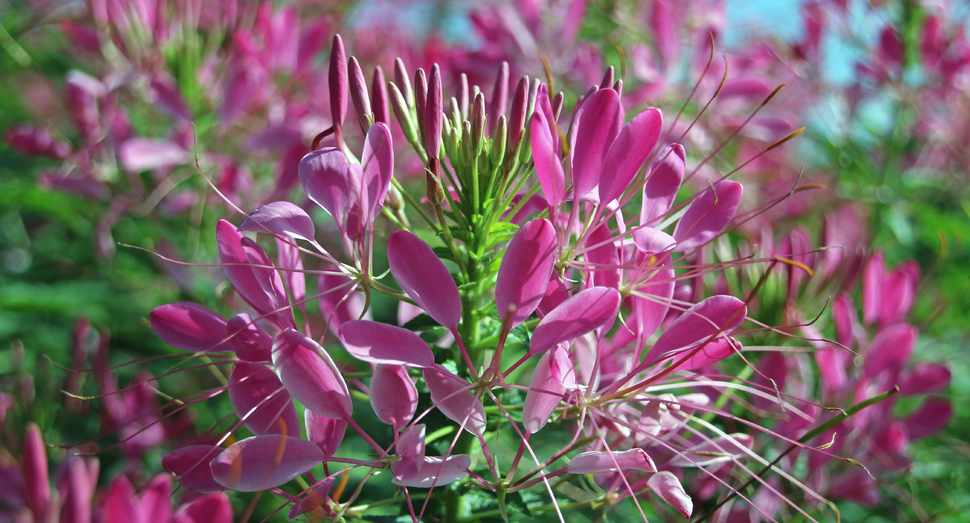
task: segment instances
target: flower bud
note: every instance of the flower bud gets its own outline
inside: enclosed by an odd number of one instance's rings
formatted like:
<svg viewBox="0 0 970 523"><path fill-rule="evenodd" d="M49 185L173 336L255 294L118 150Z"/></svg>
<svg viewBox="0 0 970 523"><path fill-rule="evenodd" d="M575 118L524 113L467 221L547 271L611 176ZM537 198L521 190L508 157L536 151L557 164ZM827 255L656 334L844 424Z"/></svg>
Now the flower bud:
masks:
<svg viewBox="0 0 970 523"><path fill-rule="evenodd" d="M600 88L609 88L613 85L614 81L614 66L609 66L602 80L599 84Z"/></svg>
<svg viewBox="0 0 970 523"><path fill-rule="evenodd" d="M475 98L472 112L471 127L472 151L475 158L481 153L486 127L486 118L484 97L480 92Z"/></svg>
<svg viewBox="0 0 970 523"><path fill-rule="evenodd" d="M390 125L390 113L387 88L383 72L380 66L377 66L374 72L371 85L371 105L375 123L380 122Z"/></svg>
<svg viewBox="0 0 970 523"><path fill-rule="evenodd" d="M355 57L350 57L348 64L348 70L350 93L353 104L355 109L358 122L362 129L366 132L374 119L367 90L366 82L359 64Z"/></svg>
<svg viewBox="0 0 970 523"><path fill-rule="evenodd" d="M443 120L443 96L440 69L436 63L432 68L426 107L425 124L427 148L428 156L438 159L440 154Z"/></svg>
<svg viewBox="0 0 970 523"><path fill-rule="evenodd" d="M497 119L499 115L504 115L506 107L508 94L509 66L507 62L503 61L499 72L496 78L495 84L492 95L491 103L489 107L489 113L493 119ZM489 124L488 131L491 131L491 124Z"/></svg>
<svg viewBox="0 0 970 523"><path fill-rule="evenodd" d="M501 165L506 153L507 131L507 121L505 115L500 115L495 126L491 139L490 158L493 166L497 166Z"/></svg>
<svg viewBox="0 0 970 523"><path fill-rule="evenodd" d="M407 70L403 62L400 58L396 58L394 64L394 72L395 82L398 86L408 107L413 107L414 101L412 89Z"/></svg>
<svg viewBox="0 0 970 523"><path fill-rule="evenodd" d="M328 82L329 83L331 116L338 145L342 145L342 126L347 107L347 99L348 85L345 53L341 37L335 34L330 59Z"/></svg>
<svg viewBox="0 0 970 523"><path fill-rule="evenodd" d="M460 84L458 100L460 104L460 113L462 118L467 119L468 115L470 99L468 79L466 74L462 73L460 76Z"/></svg>
<svg viewBox="0 0 970 523"><path fill-rule="evenodd" d="M511 111L508 126L509 135L508 142L511 153L518 147L525 128L525 122L528 115L528 98L529 80L528 76L524 76L519 81L516 87L512 100Z"/></svg>
<svg viewBox="0 0 970 523"><path fill-rule="evenodd" d="M413 143L417 143L417 136L414 124L410 116L410 112L407 102L396 84L392 82L389 85L390 102L403 133L409 142Z"/></svg>
<svg viewBox="0 0 970 523"><path fill-rule="evenodd" d="M426 119L427 107L428 85L426 75L423 69L419 68L415 73L414 84L414 94L415 100L414 105L419 134L422 142L426 144Z"/></svg>

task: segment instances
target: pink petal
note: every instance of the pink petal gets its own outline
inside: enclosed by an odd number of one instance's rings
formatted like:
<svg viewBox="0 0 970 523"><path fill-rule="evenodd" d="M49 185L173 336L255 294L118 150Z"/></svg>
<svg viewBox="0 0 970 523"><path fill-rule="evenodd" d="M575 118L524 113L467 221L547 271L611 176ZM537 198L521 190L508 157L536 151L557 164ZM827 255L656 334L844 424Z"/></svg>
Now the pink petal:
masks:
<svg viewBox="0 0 970 523"><path fill-rule="evenodd" d="M140 515L143 522L150 522L155 521L168 522L172 516L171 497L172 484L171 477L166 474L162 473L157 475L152 479L147 487L141 491L138 503L137 510Z"/></svg>
<svg viewBox="0 0 970 523"><path fill-rule="evenodd" d="M416 424L403 433L396 444L396 450L398 455L401 459L394 463L398 464L394 474L404 477L412 477L416 475L421 467L424 463L426 447L426 426L423 424Z"/></svg>
<svg viewBox="0 0 970 523"><path fill-rule="evenodd" d="M289 202L281 201L266 204L262 206L248 216L239 227L239 230L266 233L313 242L315 232L312 220L303 209Z"/></svg>
<svg viewBox="0 0 970 523"><path fill-rule="evenodd" d="M951 377L951 372L944 364L928 363L922 363L901 375L898 384L901 393L906 394L923 394L936 391L944 387L949 384Z"/></svg>
<svg viewBox="0 0 970 523"><path fill-rule="evenodd" d="M735 457L746 454L745 448L751 448L754 439L749 435L743 434L731 434L730 438L720 437L711 441L699 444L677 455L669 461L669 466L683 467L705 466L729 461Z"/></svg>
<svg viewBox="0 0 970 523"><path fill-rule="evenodd" d="M631 450L610 452L604 451L595 451L585 452L573 458L567 465L567 472L574 474L596 474L619 471L634 470L640 470L648 472L657 472L656 465L643 449L636 448Z"/></svg>
<svg viewBox="0 0 970 523"><path fill-rule="evenodd" d="M327 499L335 479L336 478L329 478L322 481L318 484L297 503L295 503L289 513L289 519L295 519L299 515L305 514L314 510L323 505Z"/></svg>
<svg viewBox="0 0 970 523"><path fill-rule="evenodd" d="M214 480L209 463L224 450L218 446L194 445L181 448L165 456L162 460L163 468L176 476L183 487L198 492L212 492L224 490L222 486Z"/></svg>
<svg viewBox="0 0 970 523"><path fill-rule="evenodd" d="M675 247L677 243L675 239L666 233L657 229L649 227L642 227L633 231L634 243L638 250L644 254L653 255L664 253L668 253Z"/></svg>
<svg viewBox="0 0 970 523"><path fill-rule="evenodd" d="M390 129L386 124L377 122L368 129L365 139L361 161L363 178L361 197L367 199L360 203L366 209L366 213L362 213L363 226L367 226L375 219L382 209L394 170L393 145Z"/></svg>
<svg viewBox="0 0 970 523"><path fill-rule="evenodd" d="M305 418L307 439L319 447L325 456L329 457L334 455L339 447L344 436L347 425L346 420L328 418L328 417L321 416L308 409L305 409Z"/></svg>
<svg viewBox="0 0 970 523"><path fill-rule="evenodd" d="M260 297L255 288L249 289L254 295L253 300L257 302L265 301L267 309L264 313L274 311L269 317L281 328L291 327L295 326L292 310L282 280L273 263L263 249L251 239L243 237L241 241L242 247L251 265L251 270L265 297Z"/></svg>
<svg viewBox="0 0 970 523"><path fill-rule="evenodd" d="M227 488L242 492L252 492L264 490L287 483L323 462L325 456L317 446L310 442L299 438L277 435L265 435L245 439L233 444L213 460L210 465L214 479Z"/></svg>
<svg viewBox="0 0 970 523"><path fill-rule="evenodd" d="M460 425L464 423L464 429L479 436L485 431L486 421L484 407L469 387L469 383L440 366L423 369L422 374L431 395L432 400L443 414Z"/></svg>
<svg viewBox="0 0 970 523"><path fill-rule="evenodd" d="M879 322L883 325L889 325L903 320L911 308L915 297L919 267L913 263L909 263L896 268L885 277L882 292Z"/></svg>
<svg viewBox="0 0 970 523"><path fill-rule="evenodd" d="M93 466L91 470L80 457L72 456L63 465L57 481L58 490L61 497L61 523L91 523L92 505L91 501L97 482L98 467L97 460L93 460Z"/></svg>
<svg viewBox="0 0 970 523"><path fill-rule="evenodd" d="M538 362L530 380L529 389L524 404L522 413L523 425L526 431L534 433L541 429L548 421L551 414L562 401L562 396L568 389L575 388L575 370L565 350L559 346L551 351L545 353Z"/></svg>
<svg viewBox="0 0 970 523"><path fill-rule="evenodd" d="M705 191L691 203L677 224L673 236L678 242L677 251L684 251L704 244L710 241L719 234L735 215L742 196L743 190L741 184L733 181L721 181Z"/></svg>
<svg viewBox="0 0 970 523"><path fill-rule="evenodd" d="M538 305L545 293L555 260L556 234L551 222L544 219L537 219L527 223L518 230L509 243L504 254L497 276L496 291L496 303L499 315L503 322L514 327L529 317Z"/></svg>
<svg viewBox="0 0 970 523"><path fill-rule="evenodd" d="M686 361L678 364L680 357L689 353L693 353L693 350L688 350L674 358L675 368L679 371L689 371L699 369L722 360L742 350L741 343L730 337L715 340L702 346L697 352L689 357Z"/></svg>
<svg viewBox="0 0 970 523"><path fill-rule="evenodd" d="M27 489L27 496L30 507L36 521L42 521L51 497L46 449L40 429L36 424L30 423L27 428L24 441L23 456L24 460L22 473Z"/></svg>
<svg viewBox="0 0 970 523"><path fill-rule="evenodd" d="M664 500L679 512L684 518L688 518L692 515L693 504L691 498L685 491L678 478L672 473L668 471L662 471L653 475L647 482L648 486Z"/></svg>
<svg viewBox="0 0 970 523"><path fill-rule="evenodd" d="M842 354L848 354L844 349L838 348L826 348L816 350L815 357L822 383L828 392L835 392L840 390L847 383L846 363L847 357Z"/></svg>
<svg viewBox="0 0 970 523"><path fill-rule="evenodd" d="M854 332L858 324L858 319L850 297L844 293L836 298L833 304L832 314L836 329L837 341L847 347L853 347L855 336Z"/></svg>
<svg viewBox="0 0 970 523"><path fill-rule="evenodd" d="M638 292L652 297L631 296L636 320L636 333L639 338L645 340L654 334L660 326L668 313L675 288L674 273L670 256L665 254L658 257L653 254L649 255L641 252L635 256L638 261L648 262L639 273L637 279L641 280L644 274L652 274L636 288ZM672 238L665 234L660 233L672 242Z"/></svg>
<svg viewBox="0 0 970 523"><path fill-rule="evenodd" d="M417 335L409 330L391 325L365 320L355 320L345 323L340 331L341 338L347 351L356 358L377 364L404 365L425 368L434 366L434 356L429 346Z"/></svg>
<svg viewBox="0 0 970 523"><path fill-rule="evenodd" d="M462 312L461 300L457 285L448 270L429 246L421 239L408 231L396 231L389 239L387 249L388 260L392 274L407 294L436 321L450 330L456 329L460 321Z"/></svg>
<svg viewBox="0 0 970 523"><path fill-rule="evenodd" d="M628 188L659 140L663 124L659 109L651 108L638 115L622 128L606 154L605 161L599 183L599 196L601 204L607 204L620 196Z"/></svg>
<svg viewBox="0 0 970 523"><path fill-rule="evenodd" d="M284 293L280 297L282 283L274 269L268 268L255 268L251 265L258 264L273 267L264 251L249 240L244 248L244 240L248 240L229 222L221 220L217 226L216 236L220 255L227 277L241 297L260 314L267 314L278 309L287 301ZM292 312L282 311L268 317L283 328L292 325ZM251 261L251 256L257 258L258 262ZM282 299L284 303L277 303Z"/></svg>
<svg viewBox="0 0 970 523"><path fill-rule="evenodd" d="M612 231L605 222L595 229L589 236L586 242L587 249L584 255L585 260L590 264L586 270L590 286L610 287L615 289L619 288L620 278L620 257L613 239Z"/></svg>
<svg viewBox="0 0 970 523"><path fill-rule="evenodd" d="M108 489L108 493L100 503L100 507L103 513L104 523L127 523L136 521L135 498L135 493L128 479L123 475L119 475L112 482Z"/></svg>
<svg viewBox="0 0 970 523"><path fill-rule="evenodd" d="M927 436L945 428L949 423L953 415L953 408L950 400L941 398L933 398L928 400L906 419L904 422L908 430L910 439L913 440Z"/></svg>
<svg viewBox="0 0 970 523"><path fill-rule="evenodd" d="M570 140L571 149L570 153L572 180L576 199L583 197L596 187L604 170L604 162L607 152L619 133L622 122L621 108L617 92L607 88L603 88L584 99L574 118Z"/></svg>
<svg viewBox="0 0 970 523"><path fill-rule="evenodd" d="M882 290L885 278L885 266L883 253L876 250L866 263L863 274L862 291L863 320L866 325L873 323L877 318L879 314L882 300Z"/></svg>
<svg viewBox="0 0 970 523"><path fill-rule="evenodd" d="M465 455L454 455L446 458L438 457L426 457L422 466L413 474L406 476L401 475L399 462L392 463L392 472L394 476L391 483L402 486L416 488L429 488L433 485L437 487L447 485L466 477L471 464L470 456Z"/></svg>
<svg viewBox="0 0 970 523"><path fill-rule="evenodd" d="M132 138L122 143L118 148L119 161L126 170L135 172L155 169L166 166L180 165L189 161L189 153L179 145L171 141L167 140L140 138Z"/></svg>
<svg viewBox="0 0 970 523"><path fill-rule="evenodd" d="M359 319L364 311L365 299L362 293L355 291L356 284L350 283L351 279L348 275L326 274L321 274L318 280L318 293L322 294L319 300L322 317L331 332L338 337L340 329L346 322ZM324 270L336 272L338 267L330 266Z"/></svg>
<svg viewBox="0 0 970 523"><path fill-rule="evenodd" d="M183 350L201 352L231 352L236 349L227 339L226 331L227 323L225 319L205 307L189 302L174 302L155 308L150 314L150 320L152 328L156 335L170 346Z"/></svg>
<svg viewBox="0 0 970 523"><path fill-rule="evenodd" d="M173 523L232 523L233 519L233 511L228 497L223 493L212 493L197 498L187 505L179 509Z"/></svg>
<svg viewBox="0 0 970 523"><path fill-rule="evenodd" d="M565 193L565 179L560 154L559 135L555 125L555 117L551 107L544 83L539 88L536 100L536 104L531 123L530 139L537 178L550 208L555 209L562 203Z"/></svg>
<svg viewBox="0 0 970 523"><path fill-rule="evenodd" d="M711 297L685 311L678 319L674 321L658 339L645 358L643 364L648 366L661 360L691 348L716 334L725 336L738 327L745 318L747 310L743 302L731 296L721 295Z"/></svg>
<svg viewBox="0 0 970 523"><path fill-rule="evenodd" d="M543 318L535 329L530 342L530 353L541 353L561 343L566 342L602 327L612 324L616 317L621 299L620 293L616 289L601 287L593 287L580 292L565 301Z"/></svg>
<svg viewBox="0 0 970 523"><path fill-rule="evenodd" d="M397 429L405 427L411 420L416 412L418 400L418 394L415 386L408 374L406 367L395 365L377 365L373 373L370 384L370 398L372 407L379 420Z"/></svg>
<svg viewBox="0 0 970 523"><path fill-rule="evenodd" d="M282 276L286 283L292 298L292 302L306 314L305 307L305 303L299 303L306 299L306 279L302 260L299 249L291 243L277 237L275 242L277 246L278 258L279 266L283 273Z"/></svg>
<svg viewBox="0 0 970 523"><path fill-rule="evenodd" d="M226 324L226 337L233 347L238 358L245 361L256 362L272 362L272 338L255 323L247 313L240 313L229 320Z"/></svg>
<svg viewBox="0 0 970 523"><path fill-rule="evenodd" d="M556 273L552 272L550 275L550 279L543 298L537 308L537 314L542 317L549 313L570 297L568 292L565 286Z"/></svg>
<svg viewBox="0 0 970 523"><path fill-rule="evenodd" d="M149 95L153 103L167 111L174 116L187 121L191 119L189 111L180 94L178 88L170 78L166 76L153 76L149 86Z"/></svg>
<svg viewBox="0 0 970 523"><path fill-rule="evenodd" d="M244 361L237 361L234 365L229 381L229 398L236 414L255 435L276 434L295 436L300 436L300 428L291 398L274 372L263 365ZM267 401L272 394L272 399Z"/></svg>
<svg viewBox="0 0 970 523"><path fill-rule="evenodd" d="M360 166L349 164L343 152L335 148L325 148L309 153L301 159L299 167L300 180L308 197L330 213L342 230L346 231L351 208L360 201L362 188L361 184L363 176Z"/></svg>
<svg viewBox="0 0 970 523"><path fill-rule="evenodd" d="M864 369L864 373L867 378L874 377L884 370L891 368L898 368L909 359L916 341L917 332L914 327L904 324L898 324L886 328L879 332L873 340L867 353Z"/></svg>
<svg viewBox="0 0 970 523"><path fill-rule="evenodd" d="M326 351L311 339L292 329L287 329L275 338L273 350L273 361L282 382L293 397L307 408L322 416L337 419L349 419L352 413L352 404L348 389L341 374Z"/></svg>

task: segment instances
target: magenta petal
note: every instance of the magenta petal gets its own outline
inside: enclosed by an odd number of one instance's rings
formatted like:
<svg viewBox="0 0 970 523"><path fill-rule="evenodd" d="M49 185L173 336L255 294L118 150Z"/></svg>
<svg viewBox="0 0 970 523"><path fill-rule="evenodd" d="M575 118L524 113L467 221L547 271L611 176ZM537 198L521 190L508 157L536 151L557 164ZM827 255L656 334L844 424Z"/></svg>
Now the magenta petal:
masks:
<svg viewBox="0 0 970 523"><path fill-rule="evenodd" d="M292 399L274 372L263 365L244 361L237 361L234 365L229 381L229 397L235 413L255 435L277 434L300 437L300 428Z"/></svg>
<svg viewBox="0 0 970 523"><path fill-rule="evenodd" d="M308 409L305 409L305 418L307 439L318 446L326 457L333 456L336 452L340 445L344 436L347 425L346 420L334 419L321 416Z"/></svg>
<svg viewBox="0 0 970 523"><path fill-rule="evenodd" d="M852 304L851 299L847 294L843 293L834 300L832 310L832 316L835 324L837 339L838 342L846 347L851 347L855 338L855 331L858 324L858 320L854 306Z"/></svg>
<svg viewBox="0 0 970 523"><path fill-rule="evenodd" d="M256 324L248 314L240 313L229 320L226 325L226 337L234 348L237 357L241 360L253 362L272 362L272 338Z"/></svg>
<svg viewBox="0 0 970 523"><path fill-rule="evenodd" d="M396 462L395 474L404 477L412 477L416 475L424 462L426 447L426 426L423 424L416 424L401 435L396 444L396 450L398 455L401 459Z"/></svg>
<svg viewBox="0 0 970 523"><path fill-rule="evenodd" d="M887 368L899 368L907 361L912 353L917 336L917 332L914 327L904 324L898 324L886 328L879 332L873 340L869 349L866 354L864 373L867 378L874 377Z"/></svg>
<svg viewBox="0 0 970 523"><path fill-rule="evenodd" d="M730 438L722 437L713 440L709 443L702 443L682 452L668 462L670 466L683 467L705 466L729 461L740 455L746 455L746 449L750 448L753 443L753 439L750 435L742 434L731 434Z"/></svg>
<svg viewBox="0 0 970 523"><path fill-rule="evenodd" d="M96 459L91 461L91 469L84 460L76 456L70 456L67 462L63 464L57 480L57 485L61 501L61 523L90 523L92 506L91 500L96 486L99 466Z"/></svg>
<svg viewBox="0 0 970 523"><path fill-rule="evenodd" d="M612 233L608 225L604 223L595 229L589 236L586 242L587 249L584 255L585 261L589 264L586 270L590 286L610 287L615 289L619 287L620 279L620 260L619 253L615 244Z"/></svg>
<svg viewBox="0 0 970 523"><path fill-rule="evenodd" d="M104 523L126 523L136 521L135 498L134 490L126 476L120 474L112 482L108 489L108 493L100 503L100 507L103 513Z"/></svg>
<svg viewBox="0 0 970 523"><path fill-rule="evenodd" d="M393 144L390 129L386 124L378 122L369 128L366 135L361 160L361 169L363 175L361 197L365 199L360 203L367 212L361 214L364 227L373 221L382 209L394 170Z"/></svg>
<svg viewBox="0 0 970 523"><path fill-rule="evenodd" d="M746 317L746 307L742 301L732 296L721 295L711 297L685 311L678 319L674 321L658 339L645 358L644 365L650 365L680 352L706 340L716 334L725 336L738 327Z"/></svg>
<svg viewBox="0 0 970 523"><path fill-rule="evenodd" d="M654 334L660 326L668 313L675 288L674 273L669 255L664 255L657 257L652 254L648 256L642 252L636 256L639 265L643 260L647 262L638 275L638 281L648 276L636 289L641 295L631 295L636 321L636 333L639 338L645 340ZM660 233L664 236L672 241L666 234Z"/></svg>
<svg viewBox="0 0 970 523"><path fill-rule="evenodd" d="M541 429L548 421L550 416L558 405L562 402L562 396L567 390L576 387L575 370L569 356L563 348L558 347L542 355L530 380L529 389L524 404L522 413L523 425L527 432L534 433Z"/></svg>
<svg viewBox="0 0 970 523"><path fill-rule="evenodd" d="M866 264L863 272L862 293L863 317L864 323L868 325L874 322L878 317L882 302L882 291L885 279L885 267L884 256L881 251L875 251Z"/></svg>
<svg viewBox="0 0 970 523"><path fill-rule="evenodd" d="M172 516L171 497L172 483L171 478L168 474L160 473L154 477L146 488L141 491L140 496L137 506L137 510L141 515L143 522L157 521L168 522Z"/></svg>
<svg viewBox="0 0 970 523"><path fill-rule="evenodd" d="M281 201L266 204L262 206L248 216L239 227L239 230L266 233L313 242L315 231L312 220L303 209L289 202Z"/></svg>
<svg viewBox="0 0 970 523"><path fill-rule="evenodd" d="M486 420L484 407L469 387L470 384L461 378L452 374L439 365L434 367L423 369L422 374L431 395L432 400L443 414L460 425L464 423L464 428L473 434L480 435L485 431Z"/></svg>
<svg viewBox="0 0 970 523"><path fill-rule="evenodd" d="M40 429L36 424L32 423L28 425L24 442L23 456L24 460L22 472L27 491L28 502L36 521L42 521L51 497L46 449Z"/></svg>
<svg viewBox="0 0 970 523"><path fill-rule="evenodd" d="M223 493L211 493L197 498L187 505L179 509L173 522L182 523L232 523L233 519L233 511L228 497Z"/></svg>
<svg viewBox="0 0 970 523"><path fill-rule="evenodd" d="M610 452L606 451L592 451L582 453L572 459L567 466L567 472L574 474L597 474L617 471L634 470L640 470L648 472L657 472L656 467L652 459L643 449L637 448L631 450Z"/></svg>
<svg viewBox="0 0 970 523"><path fill-rule="evenodd" d="M289 518L294 520L297 516L310 512L323 505L327 499L335 479L336 478L329 478L322 481L318 484L298 502L294 504L289 513Z"/></svg>
<svg viewBox="0 0 970 523"><path fill-rule="evenodd" d="M689 371L698 369L722 360L742 350L740 342L730 337L726 338L718 339L704 345L682 363L677 364L680 360L680 355L674 358L675 368L679 371ZM694 348L690 350L683 351L683 355L694 352Z"/></svg>
<svg viewBox="0 0 970 523"><path fill-rule="evenodd" d="M542 317L549 313L570 297L570 296L564 284L555 272L550 273L550 279L543 298L537 308L537 314Z"/></svg>
<svg viewBox="0 0 970 523"><path fill-rule="evenodd" d="M664 500L679 512L684 518L688 518L692 515L693 504L691 499L684 489L677 477L672 473L668 471L662 471L653 475L647 482L648 486Z"/></svg>
<svg viewBox="0 0 970 523"><path fill-rule="evenodd" d="M638 115L622 128L607 152L599 183L599 194L600 202L605 205L617 198L628 188L659 140L663 125L661 112L654 107Z"/></svg>
<svg viewBox="0 0 970 523"><path fill-rule="evenodd" d="M416 388L408 374L407 368L399 365L377 365L373 373L370 384L370 398L372 407L379 420L397 429L405 427L412 419L417 409L418 395Z"/></svg>
<svg viewBox="0 0 970 523"><path fill-rule="evenodd" d="M677 243L675 239L661 230L649 227L642 227L634 230L633 235L634 244L640 252L650 255L654 255L670 251L675 247Z"/></svg>
<svg viewBox="0 0 970 523"><path fill-rule="evenodd" d="M508 244L498 272L496 286L496 303L499 315L503 322L513 327L519 324L530 316L544 296L555 261L556 233L551 223L544 219L537 219L527 223L519 229Z"/></svg>
<svg viewBox="0 0 970 523"><path fill-rule="evenodd" d="M681 185L686 169L685 160L686 156L683 146L676 144L661 151L657 157L660 163L654 165L643 188L643 200L641 208L640 224L648 224L667 213L674 201Z"/></svg>
<svg viewBox="0 0 970 523"><path fill-rule="evenodd" d="M898 384L901 394L921 394L933 392L942 388L949 384L951 377L951 372L945 365L933 363L922 363L901 375Z"/></svg>
<svg viewBox="0 0 970 523"><path fill-rule="evenodd" d="M376 364L404 365L425 368L434 366L434 355L430 348L418 335L404 328L366 320L356 320L345 323L340 331L341 338L347 351L356 358Z"/></svg>
<svg viewBox="0 0 970 523"><path fill-rule="evenodd" d="M194 445L181 448L165 456L162 460L163 468L176 476L183 487L198 492L214 492L224 490L222 486L214 480L208 464L224 450L218 446Z"/></svg>
<svg viewBox="0 0 970 523"><path fill-rule="evenodd" d="M337 419L349 419L352 413L352 402L344 379L327 352L311 339L292 329L287 329L275 338L273 350L273 361L282 382L293 397L307 408L322 416Z"/></svg>
<svg viewBox="0 0 970 523"><path fill-rule="evenodd" d="M584 196L596 187L604 170L604 162L607 152L618 134L622 123L621 107L617 92L607 88L603 88L584 99L574 118L570 140L571 149L570 154L574 192L577 200Z"/></svg>
<svg viewBox="0 0 970 523"><path fill-rule="evenodd" d="M212 461L210 465L214 479L220 484L230 489L243 492L252 492L264 490L281 485L290 481L323 462L325 456L317 446L310 442L299 438L279 435L265 435L244 439L230 446Z"/></svg>
<svg viewBox="0 0 970 523"><path fill-rule="evenodd" d="M620 293L615 289L603 287L593 287L582 291L566 300L542 319L534 331L530 343L530 353L544 352L560 343L569 341L601 327L612 324L616 317L621 299Z"/></svg>
<svg viewBox="0 0 970 523"><path fill-rule="evenodd" d="M348 81L346 57L342 40L339 34L335 34L332 43L329 67L328 81L330 97L331 118L338 130L343 123L347 107L348 89Z"/></svg>
<svg viewBox="0 0 970 523"><path fill-rule="evenodd" d="M390 236L387 247L387 256L392 274L407 294L438 323L451 330L456 329L460 321L462 312L461 300L457 285L445 266L429 246L422 240L408 231L398 231Z"/></svg>
<svg viewBox="0 0 970 523"><path fill-rule="evenodd" d="M550 104L544 83L539 88L536 100L536 104L531 123L530 139L536 174L545 197L551 209L556 209L565 197L565 178L560 157L559 135L555 125L555 117Z"/></svg>
<svg viewBox="0 0 970 523"><path fill-rule="evenodd" d="M228 341L226 320L214 312L200 305L188 302L174 302L157 307L150 314L151 326L156 335L167 344L177 349L200 352L232 352L236 348Z"/></svg>
<svg viewBox="0 0 970 523"><path fill-rule="evenodd" d="M471 463L470 457L466 455L454 455L446 458L438 457L426 457L422 466L413 474L406 476L401 475L399 462L392 463L392 472L394 476L391 483L402 486L417 488L427 488L443 486L459 480L467 476Z"/></svg>
<svg viewBox="0 0 970 523"><path fill-rule="evenodd" d="M848 352L841 348L825 348L816 350L815 357L822 383L826 391L831 392L839 391L847 382L847 374L845 369Z"/></svg>
<svg viewBox="0 0 970 523"><path fill-rule="evenodd" d="M678 242L677 251L684 251L704 244L710 241L719 234L735 215L742 196L743 190L741 184L733 181L721 181L705 191L689 205L685 213L678 222L673 235Z"/></svg>
<svg viewBox="0 0 970 523"><path fill-rule="evenodd" d="M141 138L132 138L123 142L118 148L118 157L121 164L128 171L138 171L153 170L165 166L180 165L188 162L190 157L188 152L178 144L168 140Z"/></svg>
<svg viewBox="0 0 970 523"><path fill-rule="evenodd" d="M278 309L287 301L282 289L282 282L263 250L242 235L230 222L220 220L217 226L216 235L221 262L228 278L239 295L260 314L268 314ZM292 313L287 310L269 316L273 321L282 327L293 325ZM265 267L255 268L257 264Z"/></svg>
<svg viewBox="0 0 970 523"><path fill-rule="evenodd" d="M346 230L351 208L360 201L362 173L360 166L349 164L343 152L334 148L325 148L308 154L300 160L299 169L300 180L308 197L330 213L342 230Z"/></svg>
<svg viewBox="0 0 970 523"><path fill-rule="evenodd" d="M953 415L953 408L950 400L942 398L931 398L922 405L904 421L907 428L910 440L913 440L924 437L943 429L947 426Z"/></svg>

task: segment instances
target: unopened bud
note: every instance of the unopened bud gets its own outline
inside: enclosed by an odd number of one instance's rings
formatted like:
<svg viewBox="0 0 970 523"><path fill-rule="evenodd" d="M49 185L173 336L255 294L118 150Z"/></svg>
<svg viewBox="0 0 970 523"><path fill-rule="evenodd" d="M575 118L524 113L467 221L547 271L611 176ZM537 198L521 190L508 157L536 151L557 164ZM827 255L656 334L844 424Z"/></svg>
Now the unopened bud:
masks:
<svg viewBox="0 0 970 523"><path fill-rule="evenodd" d="M535 106L537 94L541 83L538 79L533 79L529 89L527 117L533 113Z"/></svg>
<svg viewBox="0 0 970 523"><path fill-rule="evenodd" d="M429 157L439 158L441 147L443 118L443 97L440 67L436 64L432 66L427 99L425 119L427 150Z"/></svg>
<svg viewBox="0 0 970 523"><path fill-rule="evenodd" d="M339 35L335 35L333 39L328 79L330 94L330 101L331 115L338 144L342 145L342 134L341 130L347 107L347 99L348 85L346 59L342 40Z"/></svg>
<svg viewBox="0 0 970 523"><path fill-rule="evenodd" d="M505 115L508 93L509 67L507 62L503 61L495 82L488 114L491 115L492 119L497 119L499 115ZM491 131L491 125L489 125L487 130Z"/></svg>
<svg viewBox="0 0 970 523"><path fill-rule="evenodd" d="M371 109L370 101L364 76L359 64L355 57L350 57L348 64L349 88L351 98L353 103L358 121L362 129L366 132L374 119Z"/></svg>
<svg viewBox="0 0 970 523"><path fill-rule="evenodd" d="M473 154L476 158L482 149L483 141L485 135L486 125L485 101L483 96L480 92L475 98L472 111L471 128L471 133Z"/></svg>
<svg viewBox="0 0 970 523"><path fill-rule="evenodd" d="M559 119L564 102L564 94L560 91L553 99L551 103L551 107L556 121L560 120Z"/></svg>
<svg viewBox="0 0 970 523"><path fill-rule="evenodd" d="M507 120L505 115L500 115L497 120L491 138L491 147L490 154L493 167L501 165L506 153L507 131Z"/></svg>
<svg viewBox="0 0 970 523"><path fill-rule="evenodd" d="M460 76L460 85L458 98L460 110L461 118L466 119L468 118L469 104L470 103L468 79L466 74L462 73Z"/></svg>
<svg viewBox="0 0 970 523"><path fill-rule="evenodd" d="M618 79L613 86L613 90L617 92L619 100L620 99L622 99L623 89L623 79Z"/></svg>
<svg viewBox="0 0 970 523"><path fill-rule="evenodd" d="M376 66L371 85L371 105L375 122L390 124L390 112L388 99L388 95L385 78L381 66Z"/></svg>
<svg viewBox="0 0 970 523"><path fill-rule="evenodd" d="M391 105L403 133L409 142L413 143L417 143L417 136L414 124L410 116L410 111L404 98L396 84L392 82L389 85L389 94Z"/></svg>
<svg viewBox="0 0 970 523"><path fill-rule="evenodd" d="M423 69L419 68L415 71L414 84L414 105L420 139L424 142L426 135L425 126L426 128L426 113L427 105L428 85L426 75Z"/></svg>
<svg viewBox="0 0 970 523"><path fill-rule="evenodd" d="M412 88L407 70L403 62L400 58L396 58L394 64L394 73L395 81L405 100L409 108L414 106L414 100Z"/></svg>
<svg viewBox="0 0 970 523"><path fill-rule="evenodd" d="M510 115L508 129L509 136L508 141L510 148L515 149L522 137L527 116L528 106L528 97L529 80L528 76L524 76L518 83L513 95Z"/></svg>
<svg viewBox="0 0 970 523"><path fill-rule="evenodd" d="M405 202L399 190L393 185L390 185L386 194L385 206L391 209L392 211L400 213L405 207Z"/></svg>
<svg viewBox="0 0 970 523"><path fill-rule="evenodd" d="M602 80L599 85L603 89L609 88L613 85L614 81L614 66L609 66Z"/></svg>

